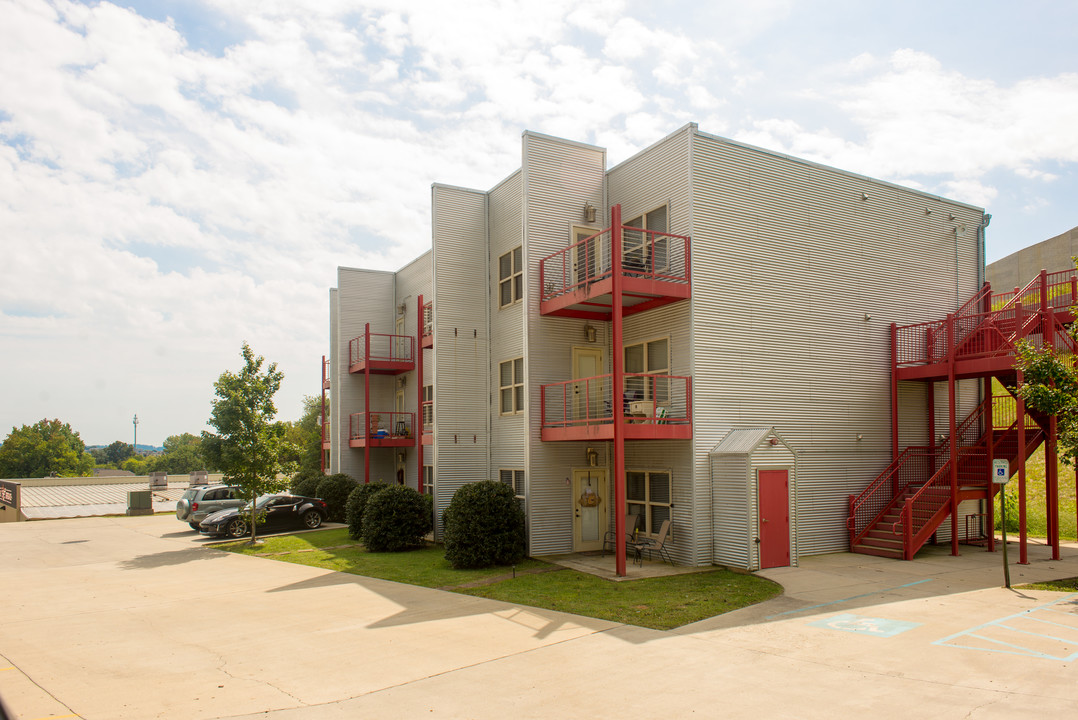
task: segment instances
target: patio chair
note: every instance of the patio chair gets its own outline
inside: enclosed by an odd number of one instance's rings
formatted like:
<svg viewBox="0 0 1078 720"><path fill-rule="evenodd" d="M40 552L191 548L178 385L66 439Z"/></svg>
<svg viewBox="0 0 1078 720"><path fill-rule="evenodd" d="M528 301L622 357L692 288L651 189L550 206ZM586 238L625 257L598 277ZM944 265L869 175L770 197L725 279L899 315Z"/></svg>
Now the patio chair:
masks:
<svg viewBox="0 0 1078 720"><path fill-rule="evenodd" d="M634 534L637 528L640 515L632 514L626 514L625 519L625 530L626 542L632 542ZM602 547L601 556L605 556L605 553L608 548L612 551L616 551L616 531L612 530L605 533Z"/></svg>
<svg viewBox="0 0 1078 720"><path fill-rule="evenodd" d="M641 538L627 541L627 547L640 555L646 552L649 560L652 559L652 553L658 551L663 560L673 565L674 564L665 545L669 535L671 524L670 519L662 521L658 535L654 538Z"/></svg>

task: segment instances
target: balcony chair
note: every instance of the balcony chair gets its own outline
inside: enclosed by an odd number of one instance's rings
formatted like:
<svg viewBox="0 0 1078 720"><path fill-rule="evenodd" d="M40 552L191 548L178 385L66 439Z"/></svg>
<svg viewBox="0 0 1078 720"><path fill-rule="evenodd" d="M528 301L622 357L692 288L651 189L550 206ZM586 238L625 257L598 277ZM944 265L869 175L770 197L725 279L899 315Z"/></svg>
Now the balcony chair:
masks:
<svg viewBox="0 0 1078 720"><path fill-rule="evenodd" d="M632 542L641 516L634 514L626 514L625 519L625 523L626 543ZM612 530L605 533L602 547L601 556L605 556L605 553L608 548L612 551L616 551L616 531Z"/></svg>
<svg viewBox="0 0 1078 720"><path fill-rule="evenodd" d="M642 556L645 551L648 555L648 559L651 560L653 552L658 552L664 561L674 564L665 545L670 533L671 521L668 519L662 522L659 533L656 538L640 538L636 540L629 539L626 544L627 548L633 551L638 557Z"/></svg>

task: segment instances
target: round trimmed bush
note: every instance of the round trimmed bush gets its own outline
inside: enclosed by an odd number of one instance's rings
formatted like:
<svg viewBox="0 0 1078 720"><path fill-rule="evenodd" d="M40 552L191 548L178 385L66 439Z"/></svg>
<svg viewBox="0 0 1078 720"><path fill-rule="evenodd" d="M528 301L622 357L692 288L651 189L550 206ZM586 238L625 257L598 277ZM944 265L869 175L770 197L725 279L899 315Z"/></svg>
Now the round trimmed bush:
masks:
<svg viewBox="0 0 1078 720"><path fill-rule="evenodd" d="M476 568L514 564L525 558L525 517L511 487L504 483L493 481L483 481L464 485L457 490L443 515L445 556L454 568Z"/></svg>
<svg viewBox="0 0 1078 720"><path fill-rule="evenodd" d="M369 552L393 552L422 545L426 534L433 529L432 504L432 495L422 495L413 489L402 485L390 485L381 490L373 492L368 498L362 521L362 541Z"/></svg>
<svg viewBox="0 0 1078 720"><path fill-rule="evenodd" d="M357 481L349 475L342 473L337 473L323 478L317 486L316 495L327 503L327 510L328 520L334 522L344 522L346 504L350 493L357 485Z"/></svg>
<svg viewBox="0 0 1078 720"><path fill-rule="evenodd" d="M317 488L319 484L326 476L320 472L311 470L302 470L295 475L292 480L290 486L290 492L295 495L310 497L317 497Z"/></svg>
<svg viewBox="0 0 1078 720"><path fill-rule="evenodd" d="M369 499L375 494L389 487L387 483L379 481L374 483L358 484L351 492L347 499L345 517L349 527L349 536L353 539L358 540L362 539L363 516Z"/></svg>

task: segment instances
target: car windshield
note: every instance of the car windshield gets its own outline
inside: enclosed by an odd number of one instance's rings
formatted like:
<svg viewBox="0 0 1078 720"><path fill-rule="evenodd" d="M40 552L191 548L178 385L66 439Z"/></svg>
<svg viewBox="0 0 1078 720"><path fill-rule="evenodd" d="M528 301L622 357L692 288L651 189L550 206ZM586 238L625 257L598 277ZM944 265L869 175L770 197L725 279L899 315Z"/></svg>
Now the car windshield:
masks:
<svg viewBox="0 0 1078 720"><path fill-rule="evenodd" d="M281 496L277 494L271 494L265 495L259 497L256 502L256 509L263 509L273 500Z"/></svg>

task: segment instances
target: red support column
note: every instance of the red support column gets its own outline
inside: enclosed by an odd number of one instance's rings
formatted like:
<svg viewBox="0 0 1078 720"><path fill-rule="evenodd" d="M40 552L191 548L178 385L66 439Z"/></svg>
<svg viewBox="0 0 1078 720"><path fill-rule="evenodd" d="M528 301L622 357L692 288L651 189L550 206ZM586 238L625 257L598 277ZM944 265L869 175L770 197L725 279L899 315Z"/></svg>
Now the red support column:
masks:
<svg viewBox="0 0 1078 720"><path fill-rule="evenodd" d="M935 381L930 381L926 383L927 396L926 399L926 406L928 414L928 444L931 448L935 449L939 442L936 432L935 423Z"/></svg>
<svg viewBox="0 0 1078 720"><path fill-rule="evenodd" d="M364 337L364 426L362 430L365 440L363 449L364 455L364 483L369 483L370 467L370 406L370 325L366 322Z"/></svg>
<svg viewBox="0 0 1078 720"><path fill-rule="evenodd" d="M1024 400L1019 396L1017 399L1016 416L1018 428L1018 444L1019 476L1018 493L1019 515L1019 564L1028 565L1026 511L1026 460L1027 452L1025 428L1026 419ZM1019 341L1024 338L1025 319L1022 302L1019 295L1020 289L1015 287L1015 315ZM1024 380L1022 371L1016 368L1016 387L1021 387ZM1005 502L1005 498L1001 497L1001 502Z"/></svg>
<svg viewBox="0 0 1078 720"><path fill-rule="evenodd" d="M954 557L959 555L958 530L958 474L959 440L957 436L956 415L955 337L954 314L948 314L946 319L948 344L948 421L950 444L950 489L951 535L951 553Z"/></svg>
<svg viewBox="0 0 1078 720"><path fill-rule="evenodd" d="M1052 560L1061 560L1060 551L1058 507L1058 464L1057 441L1057 417L1053 415L1049 417L1048 439L1045 450L1046 481L1046 502L1048 542L1052 549Z"/></svg>
<svg viewBox="0 0 1078 720"><path fill-rule="evenodd" d="M985 549L989 552L994 552L995 548L994 523L994 492L995 486L993 474L993 464L995 457L995 437L994 404L992 400L992 377L983 378L982 391L987 400L988 410L986 414L987 436L988 440L987 444L986 493L986 526L987 544Z"/></svg>
<svg viewBox="0 0 1078 720"><path fill-rule="evenodd" d="M897 460L899 452L898 409L897 363L897 328L895 323L890 323L890 331L892 351L891 358L892 364L890 401L891 399L891 430L892 462ZM892 497L897 496L897 479L892 479Z"/></svg>
<svg viewBox="0 0 1078 720"><path fill-rule="evenodd" d="M615 550L616 574L622 578L626 575L625 519L626 503L625 450L623 397L624 393L623 330L623 303L622 290L623 278L621 264L622 254L621 207L619 203L611 208L612 328L612 389L614 449L614 474Z"/></svg>
<svg viewBox="0 0 1078 720"><path fill-rule="evenodd" d="M424 425L423 415L424 375L423 371L425 355L422 341L424 326L424 297L421 293L418 298L416 345L417 393L417 420L416 425L413 429L413 435L417 442L417 489L420 494L424 494L424 459L423 436Z"/></svg>

